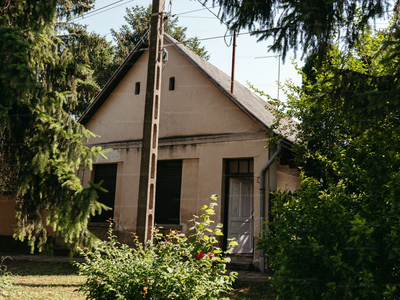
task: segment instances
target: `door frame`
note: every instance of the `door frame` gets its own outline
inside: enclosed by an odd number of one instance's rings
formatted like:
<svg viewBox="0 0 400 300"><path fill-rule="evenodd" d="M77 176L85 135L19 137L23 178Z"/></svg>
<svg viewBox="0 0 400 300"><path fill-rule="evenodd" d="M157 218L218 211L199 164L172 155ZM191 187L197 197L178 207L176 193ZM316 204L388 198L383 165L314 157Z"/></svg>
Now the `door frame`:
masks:
<svg viewBox="0 0 400 300"><path fill-rule="evenodd" d="M249 179L253 180L254 184L254 160L251 156L250 158L238 158L224 159L224 199L222 208L223 214L222 212L223 222L223 234L224 234L222 242L222 247L224 251L227 249L228 241L227 242L228 236L228 230L229 210L230 204L229 200L230 186L229 182L232 177L236 178ZM239 170L234 170L230 167L230 163L234 161L242 162L247 161L249 166L246 172L239 172ZM254 208L254 185L253 183L253 210ZM253 243L254 241L254 231L253 233ZM254 254L254 245L253 247L253 256ZM237 256L242 254L238 253ZM254 230L254 224L253 227Z"/></svg>

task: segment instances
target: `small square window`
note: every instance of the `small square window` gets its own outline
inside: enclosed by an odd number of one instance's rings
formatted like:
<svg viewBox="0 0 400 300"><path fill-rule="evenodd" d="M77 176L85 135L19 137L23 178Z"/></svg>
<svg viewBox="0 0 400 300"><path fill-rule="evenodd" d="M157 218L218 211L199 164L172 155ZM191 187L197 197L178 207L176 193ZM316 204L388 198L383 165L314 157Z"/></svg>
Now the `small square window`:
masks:
<svg viewBox="0 0 400 300"><path fill-rule="evenodd" d="M170 91L175 90L175 77L170 77L169 82L169 89Z"/></svg>
<svg viewBox="0 0 400 300"><path fill-rule="evenodd" d="M229 172L230 173L238 173L238 161L230 161Z"/></svg>
<svg viewBox="0 0 400 300"><path fill-rule="evenodd" d="M140 82L136 82L135 87L135 95L139 95L140 93Z"/></svg>
<svg viewBox="0 0 400 300"><path fill-rule="evenodd" d="M239 173L249 173L248 164L249 166L249 161L245 160L241 160L240 162L239 160Z"/></svg>

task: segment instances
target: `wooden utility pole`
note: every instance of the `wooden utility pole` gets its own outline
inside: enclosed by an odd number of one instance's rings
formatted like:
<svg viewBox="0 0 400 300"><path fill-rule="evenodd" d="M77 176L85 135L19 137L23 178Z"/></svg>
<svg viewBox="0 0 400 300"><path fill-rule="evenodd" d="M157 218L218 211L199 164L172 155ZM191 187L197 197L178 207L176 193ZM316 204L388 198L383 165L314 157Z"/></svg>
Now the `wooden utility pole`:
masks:
<svg viewBox="0 0 400 300"><path fill-rule="evenodd" d="M139 190L136 231L140 241L144 244L148 241L152 241L152 230L154 226L155 198L157 171L158 141L159 112L161 93L161 78L163 59L162 60L163 38L163 24L164 18L163 14L164 6L164 0L153 0L152 8L148 68L143 129L143 136L141 152L141 160Z"/></svg>
<svg viewBox="0 0 400 300"><path fill-rule="evenodd" d="M235 62L236 46L236 39L237 33L236 35L236 30L234 30L233 44L232 61L231 79L231 94L235 93L234 92L234 82L235 66Z"/></svg>

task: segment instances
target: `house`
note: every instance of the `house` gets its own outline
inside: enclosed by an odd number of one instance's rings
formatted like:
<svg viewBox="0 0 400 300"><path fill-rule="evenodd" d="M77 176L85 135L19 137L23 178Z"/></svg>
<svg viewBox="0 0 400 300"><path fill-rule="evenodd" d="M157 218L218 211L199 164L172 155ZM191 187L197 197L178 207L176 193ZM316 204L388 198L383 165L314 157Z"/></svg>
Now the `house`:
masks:
<svg viewBox="0 0 400 300"><path fill-rule="evenodd" d="M233 237L239 242L233 253L259 267L260 255L254 246L259 234L262 219L268 216L268 196L261 200L260 181L264 180L266 194L279 188L294 190L299 182L298 171L290 165L291 151L285 146L279 163L272 158L277 149L267 148L268 142L265 135L273 121L273 115L265 108L266 102L236 81L234 95L230 93L230 77L169 36L164 35L164 46L168 52L168 59L162 71L155 215L155 223L165 229L175 229L188 232L187 221L200 214L201 206L208 203L212 194L220 195L216 209L215 222L224 224L224 237L221 244L226 244L226 239ZM109 159L100 158L91 171L87 169L77 171L84 185L90 180L96 182L103 180L108 193L101 193L99 200L114 209L91 219L91 230L100 232L109 217L114 219L117 234L122 242L129 243L136 226L140 164L148 54L148 46L143 39L135 48L82 115L79 121L89 130L100 137L92 137L86 145L113 149L105 154ZM13 235L13 218L0 228L0 235ZM13 210L13 204L5 198L0 198L0 211ZM259 172L269 162L264 178Z"/></svg>
<svg viewBox="0 0 400 300"><path fill-rule="evenodd" d="M264 148L269 145L264 136L273 120L273 116L264 106L268 104L236 81L234 96L230 92L230 77L169 36L164 35L164 46L168 52L168 59L162 71L155 215L155 224L168 229L177 229L187 233L187 221L200 214L200 208L209 201L211 194L220 195L214 221L224 224L225 243L227 238L235 237L240 244L233 252L249 258L257 266L259 257L254 244L260 230L260 170L268 162L275 150ZM92 138L88 144L114 149L106 154L107 160L100 158L91 172L85 169L81 175L83 182L105 180L104 185L110 192L102 195L100 200L114 209L92 219L97 223L112 217L120 234L135 231L136 223L140 164L148 54L148 45L142 40L131 53L80 118L80 122L100 137ZM297 171L284 164L281 158L281 165L276 162L269 167L266 176L266 193L279 187L294 190L299 182ZM290 151L284 150L284 156L290 156ZM266 210L269 203L266 198Z"/></svg>

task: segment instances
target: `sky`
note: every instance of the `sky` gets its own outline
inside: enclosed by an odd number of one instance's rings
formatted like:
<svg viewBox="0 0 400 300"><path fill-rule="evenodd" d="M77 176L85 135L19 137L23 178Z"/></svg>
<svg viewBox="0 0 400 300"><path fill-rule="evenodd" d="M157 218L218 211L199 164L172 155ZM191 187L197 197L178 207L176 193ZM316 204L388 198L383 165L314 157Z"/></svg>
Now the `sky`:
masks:
<svg viewBox="0 0 400 300"><path fill-rule="evenodd" d="M265 92L273 97L277 97L278 90L277 85L279 64L280 62L280 74L279 79L281 83L290 78L295 84L301 85L301 79L291 62L290 57L294 57L294 53L290 52L287 56L285 64L278 58L277 53L268 52L268 48L271 44L271 40L257 42L257 37L246 34L242 34L237 37L235 72L235 80L246 86L248 81L257 88ZM228 27L196 0L172 0L172 7L170 0L166 0L166 10L179 17L178 25L187 27L187 38L196 36L200 39L207 39L201 41L201 45L205 46L210 56L209 62L227 74L231 75L232 61L232 46L228 47L226 43L230 44L231 38L227 37L225 42L224 38L213 38L224 36ZM107 40L112 41L111 29L118 30L125 22L126 7L138 5L147 7L153 1L149 0L95 0L95 10L82 19L74 20L79 23L88 25L88 29L106 37ZM303 63L300 59L302 53L298 52L296 61L301 67ZM210 8L218 16L218 8ZM212 1L208 1L207 7L212 7ZM285 99L281 90L280 99ZM239 33L247 33L247 30L243 30Z"/></svg>

